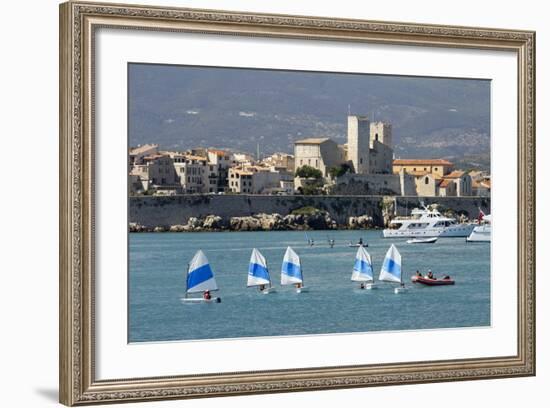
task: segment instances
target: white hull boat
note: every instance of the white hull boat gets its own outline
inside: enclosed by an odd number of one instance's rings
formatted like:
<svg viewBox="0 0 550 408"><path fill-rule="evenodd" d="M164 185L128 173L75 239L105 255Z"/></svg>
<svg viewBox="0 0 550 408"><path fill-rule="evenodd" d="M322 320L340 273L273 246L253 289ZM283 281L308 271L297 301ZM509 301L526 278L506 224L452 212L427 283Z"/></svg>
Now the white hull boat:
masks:
<svg viewBox="0 0 550 408"><path fill-rule="evenodd" d="M436 242L438 238L436 237L433 237L429 238L414 238L407 240L407 243L410 244L425 244L434 243Z"/></svg>
<svg viewBox="0 0 550 408"><path fill-rule="evenodd" d="M481 226L475 227L471 234L466 238L467 243L468 242L491 242L491 226L489 225L485 225Z"/></svg>
<svg viewBox="0 0 550 408"><path fill-rule="evenodd" d="M266 295L276 293L276 289L272 287L267 287L269 288L266 288L262 290L261 289L262 294Z"/></svg>
<svg viewBox="0 0 550 408"><path fill-rule="evenodd" d="M213 297L209 299L202 298L196 297L189 297L187 298L181 298L181 301L184 303L196 304L207 303L221 303L221 298L219 297Z"/></svg>
<svg viewBox="0 0 550 408"><path fill-rule="evenodd" d="M475 224L463 224L457 223L455 219L446 217L436 210L431 210L426 207L423 209L414 209L411 214L413 216L409 218L396 218L390 222L390 228L383 229L383 238L411 238L450 237L468 237L475 227Z"/></svg>
<svg viewBox="0 0 550 408"><path fill-rule="evenodd" d="M484 215L482 212L480 222L483 221L486 223L476 226L471 233L466 239L467 242L491 242L492 227L491 224L492 219L491 215Z"/></svg>

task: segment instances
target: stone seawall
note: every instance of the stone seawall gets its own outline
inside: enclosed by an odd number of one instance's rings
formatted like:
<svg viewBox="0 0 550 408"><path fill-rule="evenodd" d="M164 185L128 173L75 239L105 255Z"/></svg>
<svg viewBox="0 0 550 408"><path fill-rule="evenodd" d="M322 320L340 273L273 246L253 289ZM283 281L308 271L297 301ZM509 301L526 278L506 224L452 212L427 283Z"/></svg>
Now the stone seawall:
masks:
<svg viewBox="0 0 550 408"><path fill-rule="evenodd" d="M269 214L277 213L283 216L288 215L294 210L309 206L328 212L337 223L345 224L350 216L368 215L372 217L377 226L382 222L380 204L383 198L379 196L279 196L257 195L182 195L169 197L131 197L129 208L129 222L134 222L146 226L167 226L187 223L190 217L204 218L213 214L224 218L249 216L262 213Z"/></svg>
<svg viewBox="0 0 550 408"><path fill-rule="evenodd" d="M472 219L478 215L478 208L482 208L486 213L490 213L490 199L478 197L414 197L392 196L279 196L257 195L179 195L181 196L159 197L147 196L129 197L129 222L134 223L147 227L167 227L186 224L191 217L205 218L209 215L216 215L226 219L233 217L244 217L259 214L278 214L285 216L298 209L309 206L328 212L333 220L342 225L347 225L349 217L367 215L372 218L373 224L380 227L384 225L384 215L408 215L412 209L419 206L421 201L426 204L439 203L442 208L464 213Z"/></svg>

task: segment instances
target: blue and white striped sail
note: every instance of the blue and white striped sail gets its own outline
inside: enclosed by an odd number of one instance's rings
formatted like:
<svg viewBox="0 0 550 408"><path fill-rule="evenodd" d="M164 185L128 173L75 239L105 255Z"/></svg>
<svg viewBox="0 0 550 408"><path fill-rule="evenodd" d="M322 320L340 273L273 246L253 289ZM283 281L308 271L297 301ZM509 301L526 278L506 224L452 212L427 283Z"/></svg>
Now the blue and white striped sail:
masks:
<svg viewBox="0 0 550 408"><path fill-rule="evenodd" d="M199 250L192 259L189 266L187 277L187 293L191 293L218 290L217 285L212 270L206 257L202 250Z"/></svg>
<svg viewBox="0 0 550 408"><path fill-rule="evenodd" d="M291 247L288 247L285 253L282 266L281 273L281 285L289 285L303 282L302 270L299 256L296 253Z"/></svg>
<svg viewBox="0 0 550 408"><path fill-rule="evenodd" d="M355 260L355 262L351 278L352 281L363 282L370 281L374 281L372 264L370 255L362 245L358 249Z"/></svg>
<svg viewBox="0 0 550 408"><path fill-rule="evenodd" d="M384 281L394 282L401 283L402 279L401 256L396 247L392 244L386 254L379 276L379 280Z"/></svg>
<svg viewBox="0 0 550 408"><path fill-rule="evenodd" d="M265 257L260 253L260 251L255 248L252 251L248 272L248 277L247 286L249 287L263 285L270 285L271 283L270 277Z"/></svg>

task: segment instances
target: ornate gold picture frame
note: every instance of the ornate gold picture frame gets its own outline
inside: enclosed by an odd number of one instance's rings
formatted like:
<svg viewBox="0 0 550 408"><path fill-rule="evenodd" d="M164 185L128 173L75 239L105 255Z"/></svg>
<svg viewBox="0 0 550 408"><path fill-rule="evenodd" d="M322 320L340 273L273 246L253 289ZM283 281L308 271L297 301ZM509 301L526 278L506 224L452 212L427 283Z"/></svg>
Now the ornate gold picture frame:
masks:
<svg viewBox="0 0 550 408"><path fill-rule="evenodd" d="M188 398L404 384L527 376L535 375L535 33L530 31L461 27L279 15L254 14L234 12L78 2L68 2L60 6L60 330L60 402L67 405ZM518 224L517 235L517 353L511 355L434 361L323 367L244 372L199 374L163 377L100 379L96 377L95 317L95 205L95 67L94 52L96 30L106 27L112 29L216 34L246 37L262 37L405 46L409 45L513 52L517 57L517 158L518 162L517 185Z"/></svg>

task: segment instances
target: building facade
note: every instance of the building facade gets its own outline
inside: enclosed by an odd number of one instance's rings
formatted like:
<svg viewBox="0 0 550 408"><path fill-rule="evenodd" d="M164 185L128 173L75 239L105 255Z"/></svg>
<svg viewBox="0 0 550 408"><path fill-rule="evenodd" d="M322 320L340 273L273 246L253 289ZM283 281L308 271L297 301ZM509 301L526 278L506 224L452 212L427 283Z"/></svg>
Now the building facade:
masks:
<svg viewBox="0 0 550 408"><path fill-rule="evenodd" d="M353 115L347 115L347 144L339 145L328 138L311 138L295 141L294 158L294 167L297 169L305 165L313 167L321 171L324 177L328 177L330 168L347 164L354 174L392 174L393 146L391 125L384 122L377 122L371 123L367 116Z"/></svg>
<svg viewBox="0 0 550 408"><path fill-rule="evenodd" d="M309 138L296 141L294 147L295 165L296 169L306 165L320 170L324 177L328 177L328 170L332 167L338 166L346 161L342 151L335 142L328 138Z"/></svg>
<svg viewBox="0 0 550 408"><path fill-rule="evenodd" d="M452 171L453 165L451 162L443 159L395 159L393 162L393 173L396 174L402 170L409 174L414 174L427 173L440 178L448 174Z"/></svg>

